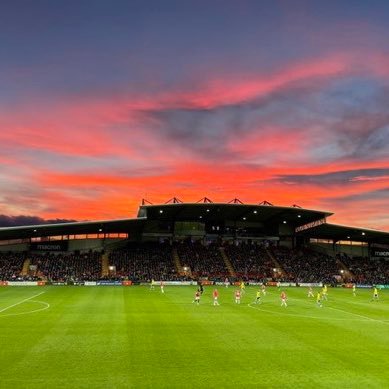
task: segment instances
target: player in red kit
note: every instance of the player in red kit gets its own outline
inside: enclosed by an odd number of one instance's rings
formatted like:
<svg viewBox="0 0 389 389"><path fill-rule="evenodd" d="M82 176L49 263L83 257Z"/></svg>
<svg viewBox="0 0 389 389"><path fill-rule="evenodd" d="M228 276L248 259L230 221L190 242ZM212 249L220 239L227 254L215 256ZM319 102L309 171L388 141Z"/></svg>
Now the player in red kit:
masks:
<svg viewBox="0 0 389 389"><path fill-rule="evenodd" d="M164 282L162 281L160 281L160 285L161 293L164 293Z"/></svg>
<svg viewBox="0 0 389 389"><path fill-rule="evenodd" d="M283 306L287 307L287 297L285 291L282 291L281 294L280 299L281 297L281 306Z"/></svg>
<svg viewBox="0 0 389 389"><path fill-rule="evenodd" d="M241 293L240 290L236 290L235 293L235 303L240 304L241 297Z"/></svg>
<svg viewBox="0 0 389 389"><path fill-rule="evenodd" d="M217 289L214 289L213 294L213 305L216 306L214 305L219 305L218 299L219 295L219 293Z"/></svg>
<svg viewBox="0 0 389 389"><path fill-rule="evenodd" d="M196 303L196 305L199 305L200 301L200 297L201 295L199 290L198 289L195 293L195 294L194 298L193 303Z"/></svg>

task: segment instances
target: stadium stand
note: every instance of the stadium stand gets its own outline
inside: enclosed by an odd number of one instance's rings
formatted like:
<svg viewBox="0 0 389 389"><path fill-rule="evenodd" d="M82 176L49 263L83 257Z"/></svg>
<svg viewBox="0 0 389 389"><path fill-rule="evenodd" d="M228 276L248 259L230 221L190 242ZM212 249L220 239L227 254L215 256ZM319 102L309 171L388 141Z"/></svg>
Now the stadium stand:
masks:
<svg viewBox="0 0 389 389"><path fill-rule="evenodd" d="M149 281L153 278L157 280L173 280L181 278L176 272L172 257L172 249L170 245L166 243L146 243L139 245L130 245L126 248L110 252L109 259L110 266L114 266L116 269L115 276L111 275L110 278L131 280L135 282L142 281Z"/></svg>
<svg viewBox="0 0 389 389"><path fill-rule="evenodd" d="M351 273L353 274L354 278L349 281L359 284L385 284L389 283L389 261L383 259L379 259L371 260L366 257L355 257L351 258L346 254L342 254L341 257L342 262L346 264Z"/></svg>
<svg viewBox="0 0 389 389"><path fill-rule="evenodd" d="M77 281L96 280L100 278L101 272L101 252L91 252L79 254L75 253L63 254L56 254L48 253L40 255L36 254L30 256L31 260L31 265L36 266L35 276L39 279L53 281Z"/></svg>
<svg viewBox="0 0 389 389"><path fill-rule="evenodd" d="M273 276L273 264L271 260L267 255L264 246L259 244L250 244L242 242L242 243L224 245L225 251L229 257L235 271L237 278L247 280L255 280L260 281L274 277Z"/></svg>
<svg viewBox="0 0 389 389"><path fill-rule="evenodd" d="M226 243L216 242L204 244L199 241L182 240L171 243L128 243L126 247L114 250L108 254L100 251L90 251L86 253L44 253L40 254L28 252L0 254L0 281L40 280L58 282L70 282L106 280L130 280L134 282L148 282L152 279L169 281L196 279L206 279L214 281L222 281L227 276L232 282L238 280L263 282L270 281L280 281L302 283L325 283L334 285L344 282L351 282L359 284L389 284L389 262L385 259L370 259L366 257L351 257L343 253L334 257L305 248L293 249L282 246L269 246L259 243L232 242ZM285 272L276 274L273 270L274 264L271 257L275 257ZM108 273L102 271L103 258L106 258L113 271ZM227 256L236 276L231 278L231 269L227 269L226 262L222 255ZM23 265L27 258L31 269L27 274L22 274ZM191 270L184 274L180 273L176 262L178 258L181 266Z"/></svg>
<svg viewBox="0 0 389 389"><path fill-rule="evenodd" d="M193 277L196 278L223 279L230 276L229 270L227 269L219 249L219 245L216 243L212 243L204 245L199 242L183 241L177 243L177 252L183 266L190 268Z"/></svg>
<svg viewBox="0 0 389 389"><path fill-rule="evenodd" d="M286 273L286 277L285 281L291 281L299 283L304 282L322 282L330 284L336 284L339 280L335 277L339 276L340 272L337 266L335 258L330 256L306 249L293 250L282 246L269 248L280 263Z"/></svg>
<svg viewBox="0 0 389 389"><path fill-rule="evenodd" d="M0 253L0 280L4 281L7 280L11 280L18 279L20 276L25 258L24 254L14 253Z"/></svg>
<svg viewBox="0 0 389 389"><path fill-rule="evenodd" d="M327 219L333 213L301 208L295 204L289 207L273 205L267 201L245 205L237 197L227 203L214 203L206 197L195 203L184 203L175 197L163 204L153 204L143 199L136 218L32 225L0 228L0 280L34 280L69 282L73 281L124 280L144 282L153 278L157 280L170 280L205 279L220 281L227 277L232 281L249 280L257 281L324 282L330 284L348 282L376 284L389 282L389 233L381 231L327 223ZM338 254L346 251L350 256ZM168 243L158 243L159 238Z"/></svg>

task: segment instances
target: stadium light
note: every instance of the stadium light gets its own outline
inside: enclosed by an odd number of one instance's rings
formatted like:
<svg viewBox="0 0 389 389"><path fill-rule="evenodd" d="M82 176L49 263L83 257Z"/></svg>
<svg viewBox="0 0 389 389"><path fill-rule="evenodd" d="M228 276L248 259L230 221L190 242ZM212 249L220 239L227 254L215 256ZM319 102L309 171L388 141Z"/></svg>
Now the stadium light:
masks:
<svg viewBox="0 0 389 389"><path fill-rule="evenodd" d="M275 268L273 268L273 272L276 272L278 270Z"/></svg>
<svg viewBox="0 0 389 389"><path fill-rule="evenodd" d="M209 212L210 210L211 209L206 209L206 212Z"/></svg>
<svg viewBox="0 0 389 389"><path fill-rule="evenodd" d="M365 232L362 232L363 237L365 234L366 236Z"/></svg>
<svg viewBox="0 0 389 389"><path fill-rule="evenodd" d="M243 220L246 220L246 217L243 217Z"/></svg>
<svg viewBox="0 0 389 389"><path fill-rule="evenodd" d="M199 218L202 219L202 216L200 214Z"/></svg>
<svg viewBox="0 0 389 389"><path fill-rule="evenodd" d="M301 217L300 213L299 215L297 215L298 218L302 218Z"/></svg>
<svg viewBox="0 0 389 389"><path fill-rule="evenodd" d="M350 236L347 236L347 239L350 239Z"/></svg>
<svg viewBox="0 0 389 389"><path fill-rule="evenodd" d="M254 210L253 213L256 214L257 214L257 210Z"/></svg>
<svg viewBox="0 0 389 389"><path fill-rule="evenodd" d="M343 271L345 270L341 269L340 272L342 274L345 272Z"/></svg>
<svg viewBox="0 0 389 389"><path fill-rule="evenodd" d="M163 211L162 208L161 210L160 208L159 213L161 213L162 215Z"/></svg>
<svg viewBox="0 0 389 389"><path fill-rule="evenodd" d="M285 220L284 219L283 224L286 224L288 222Z"/></svg>
<svg viewBox="0 0 389 389"><path fill-rule="evenodd" d="M100 227L99 232L102 232L102 228L101 229Z"/></svg>
<svg viewBox="0 0 389 389"><path fill-rule="evenodd" d="M35 230L34 228L33 232L37 232L36 228Z"/></svg>

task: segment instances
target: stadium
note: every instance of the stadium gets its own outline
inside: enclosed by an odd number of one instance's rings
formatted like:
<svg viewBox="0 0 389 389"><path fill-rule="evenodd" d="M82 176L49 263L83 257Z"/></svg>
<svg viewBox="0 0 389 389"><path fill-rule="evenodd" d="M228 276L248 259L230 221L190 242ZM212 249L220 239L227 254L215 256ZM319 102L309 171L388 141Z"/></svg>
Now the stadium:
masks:
<svg viewBox="0 0 389 389"><path fill-rule="evenodd" d="M147 387L202 387L217 388L241 385L249 387L386 387L389 380L387 367L389 311L388 300L389 278L389 233L328 223L332 213L302 208L295 204L289 207L274 205L267 201L256 204L243 204L237 197L227 203L214 203L207 196L195 203L184 203L176 196L164 204L153 204L143 199L136 218L0 228L0 263L1 387L82 387L105 388Z"/></svg>

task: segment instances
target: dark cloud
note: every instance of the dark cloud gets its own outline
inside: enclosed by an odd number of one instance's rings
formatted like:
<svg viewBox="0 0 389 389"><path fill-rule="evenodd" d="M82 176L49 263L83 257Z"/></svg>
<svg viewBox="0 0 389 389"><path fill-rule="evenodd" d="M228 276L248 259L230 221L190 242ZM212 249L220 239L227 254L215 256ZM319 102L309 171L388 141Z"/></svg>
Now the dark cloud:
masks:
<svg viewBox="0 0 389 389"><path fill-rule="evenodd" d="M389 105L389 87L377 83L372 81L365 80L356 86L344 85L343 91L336 94L329 94L327 98L332 98L339 106L331 113L334 119L332 125L329 129L332 133L336 134L336 144L343 152L345 158L351 158L359 160L372 160L378 157L385 155L389 152L389 113L387 109Z"/></svg>
<svg viewBox="0 0 389 389"><path fill-rule="evenodd" d="M387 200L389 203L389 187L386 188L355 194L344 196L337 197L332 199L326 199L325 201L329 203L350 202L365 202L381 200ZM373 208L377 205L372 205Z"/></svg>
<svg viewBox="0 0 389 389"><path fill-rule="evenodd" d="M347 183L357 182L383 178L389 175L389 168L378 168L376 169L361 169L332 172L320 174L283 175L279 175L273 178L274 181L281 181L282 183L293 184L302 184L325 185L339 185Z"/></svg>
<svg viewBox="0 0 389 389"><path fill-rule="evenodd" d="M286 137L293 137L294 131L306 134L306 153L311 153L310 158L322 161L331 161L347 159L360 160L374 159L389 152L389 114L387 110L389 103L389 88L363 76L356 80L343 75L337 77L329 76L295 81L287 83L268 94L233 104L220 104L208 109L198 107L190 103L152 110L138 111L143 123L147 123L151 132L170 143L175 144L206 159L230 159L239 158L245 161L247 157L244 152L233 151L228 147L234 140L252 133L270 135L274 132L284 133Z"/></svg>
<svg viewBox="0 0 389 389"><path fill-rule="evenodd" d="M310 96L318 91L329 78L322 78L288 83L274 91L264 96L257 97L234 104L222 104L208 109L200 108L190 104L182 106L176 106L152 110L143 110L137 112L145 123L149 123L151 130L158 136L170 142L175 143L207 159L212 158L234 158L238 157L245 158L244 154L238 154L228 149L228 142L235 138L252 133L271 132L273 127L277 132L284 130L286 135L293 136L289 130L296 127L300 128L308 127L312 120L312 114L306 106L305 101L310 100Z"/></svg>
<svg viewBox="0 0 389 389"><path fill-rule="evenodd" d="M27 216L23 215L15 216L0 215L0 227L11 227L29 225L55 224L71 222L75 222L77 220L59 219L48 219L46 220L40 217L36 216Z"/></svg>

